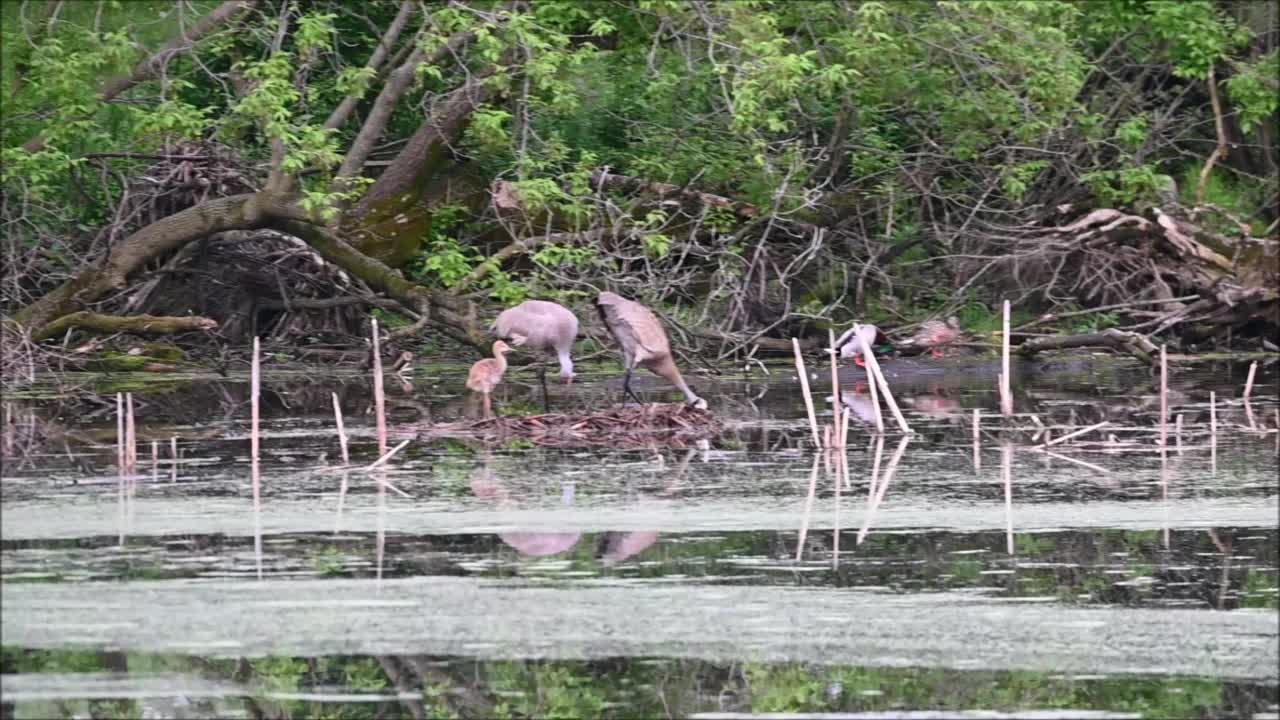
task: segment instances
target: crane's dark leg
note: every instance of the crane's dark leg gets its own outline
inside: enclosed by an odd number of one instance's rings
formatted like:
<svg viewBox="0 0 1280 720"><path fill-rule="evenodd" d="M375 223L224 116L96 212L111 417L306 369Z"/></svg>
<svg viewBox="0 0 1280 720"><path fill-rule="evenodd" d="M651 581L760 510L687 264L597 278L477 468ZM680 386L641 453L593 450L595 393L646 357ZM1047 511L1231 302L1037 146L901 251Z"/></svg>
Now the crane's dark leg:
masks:
<svg viewBox="0 0 1280 720"><path fill-rule="evenodd" d="M542 388L543 404L544 413L549 413L548 387L546 381L546 366L540 362L537 367L537 374Z"/></svg>
<svg viewBox="0 0 1280 720"><path fill-rule="evenodd" d="M643 405L643 403L634 392L631 388L630 384L633 373L633 367L626 367L624 374L624 389L623 404L625 406L628 396L639 404Z"/></svg>

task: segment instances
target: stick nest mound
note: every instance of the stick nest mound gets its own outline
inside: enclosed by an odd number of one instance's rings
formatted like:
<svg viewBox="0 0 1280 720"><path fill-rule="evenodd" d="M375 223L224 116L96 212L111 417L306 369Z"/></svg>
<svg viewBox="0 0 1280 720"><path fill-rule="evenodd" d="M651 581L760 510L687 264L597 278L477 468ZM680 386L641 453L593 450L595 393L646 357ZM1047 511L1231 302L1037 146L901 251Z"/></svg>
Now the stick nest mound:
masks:
<svg viewBox="0 0 1280 720"><path fill-rule="evenodd" d="M722 430L722 424L712 413L682 404L646 404L622 406L590 414L548 414L513 417L500 417L432 426L423 433L427 436L464 436L496 441L525 439L539 446L560 448L609 447L621 449L649 448L655 445L683 448L714 436Z"/></svg>

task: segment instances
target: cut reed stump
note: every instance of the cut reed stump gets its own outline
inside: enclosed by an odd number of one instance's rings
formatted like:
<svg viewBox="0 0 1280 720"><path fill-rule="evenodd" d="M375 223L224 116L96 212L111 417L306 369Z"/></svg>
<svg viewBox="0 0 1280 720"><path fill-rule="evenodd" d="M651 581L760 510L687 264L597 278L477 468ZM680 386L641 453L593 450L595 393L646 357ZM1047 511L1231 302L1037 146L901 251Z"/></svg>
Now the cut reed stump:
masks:
<svg viewBox="0 0 1280 720"><path fill-rule="evenodd" d="M644 449L657 445L680 448L691 446L698 441L712 438L722 430L722 424L711 412L697 409L685 404L654 404L622 406L587 414L561 414L557 413L512 417L494 417L481 420L432 425L420 429L420 437L468 437L491 441L525 439L538 446L561 448L605 447L624 449Z"/></svg>

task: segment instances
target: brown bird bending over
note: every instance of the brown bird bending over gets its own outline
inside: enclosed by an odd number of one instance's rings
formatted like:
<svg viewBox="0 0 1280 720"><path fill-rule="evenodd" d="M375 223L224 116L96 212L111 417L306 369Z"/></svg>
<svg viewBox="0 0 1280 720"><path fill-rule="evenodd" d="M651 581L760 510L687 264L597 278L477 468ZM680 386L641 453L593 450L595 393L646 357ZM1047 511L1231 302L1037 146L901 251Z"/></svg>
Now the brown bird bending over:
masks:
<svg viewBox="0 0 1280 720"><path fill-rule="evenodd" d="M624 405L628 396L640 403L630 386L634 369L638 364L666 379L683 392L689 404L699 409L707 409L706 401L700 397L686 384L672 358L668 338L657 317L643 305L607 291L599 294L595 304L602 320L620 346L624 361Z"/></svg>
<svg viewBox="0 0 1280 720"><path fill-rule="evenodd" d="M467 389L483 394L484 412L484 418L492 416L490 393L501 381L508 365L504 355L512 350L505 342L498 340L493 344L492 349L494 357L480 360L471 367L466 385Z"/></svg>
<svg viewBox="0 0 1280 720"><path fill-rule="evenodd" d="M574 368L570 353L578 331L578 319L572 311L557 303L539 300L529 300L500 313L490 328L496 336L508 341L516 347L525 346L538 356L537 374L543 391L544 411L548 410L548 393L546 383L546 368L541 359L552 352L557 356L560 368L560 383L569 384L574 376Z"/></svg>
<svg viewBox="0 0 1280 720"><path fill-rule="evenodd" d="M942 357L941 348L952 343L960 337L961 329L957 317L951 315L945 323L937 320L932 320L924 322L913 336L899 345L903 347L912 347L930 350L934 357Z"/></svg>

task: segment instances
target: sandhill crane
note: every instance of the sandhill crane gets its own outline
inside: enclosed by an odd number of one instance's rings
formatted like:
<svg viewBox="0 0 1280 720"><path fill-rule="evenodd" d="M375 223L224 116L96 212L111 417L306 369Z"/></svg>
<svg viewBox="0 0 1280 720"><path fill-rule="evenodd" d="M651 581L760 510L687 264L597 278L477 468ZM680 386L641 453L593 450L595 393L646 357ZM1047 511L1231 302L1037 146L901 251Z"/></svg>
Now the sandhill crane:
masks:
<svg viewBox="0 0 1280 720"><path fill-rule="evenodd" d="M863 352L864 348L871 349L880 334L879 328L871 324L855 325L855 326L843 334L835 343L835 348L839 350L839 354L841 358L853 357L856 365L864 366Z"/></svg>
<svg viewBox="0 0 1280 720"><path fill-rule="evenodd" d="M570 353L578 332L578 319L572 311L557 303L539 300L529 300L500 313L489 329L497 336L508 341L515 347L525 346L538 356L538 377L542 387L544 411L548 409L548 392L546 384L546 368L542 361L545 356L553 353L557 356L560 368L560 383L569 384L574 376L574 368Z"/></svg>
<svg viewBox="0 0 1280 720"><path fill-rule="evenodd" d="M512 350L503 340L497 340L492 347L493 357L480 360L471 367L466 384L467 389L483 394L484 415L487 419L492 415L490 393L501 381L507 367L505 353Z"/></svg>
<svg viewBox="0 0 1280 720"><path fill-rule="evenodd" d="M628 395L639 403L639 399L631 389L630 384L634 369L639 365L666 379L682 391L690 404L699 409L707 409L706 401L694 393L683 379L672 358L668 338L657 317L643 305L607 291L599 294L595 303L601 318L621 348L624 362L624 404Z"/></svg>
<svg viewBox="0 0 1280 720"><path fill-rule="evenodd" d="M950 344L960 337L961 331L958 318L952 315L946 322L932 320L924 322L912 337L899 344L903 347L912 347L930 350L934 357L942 357L943 353L938 349Z"/></svg>

